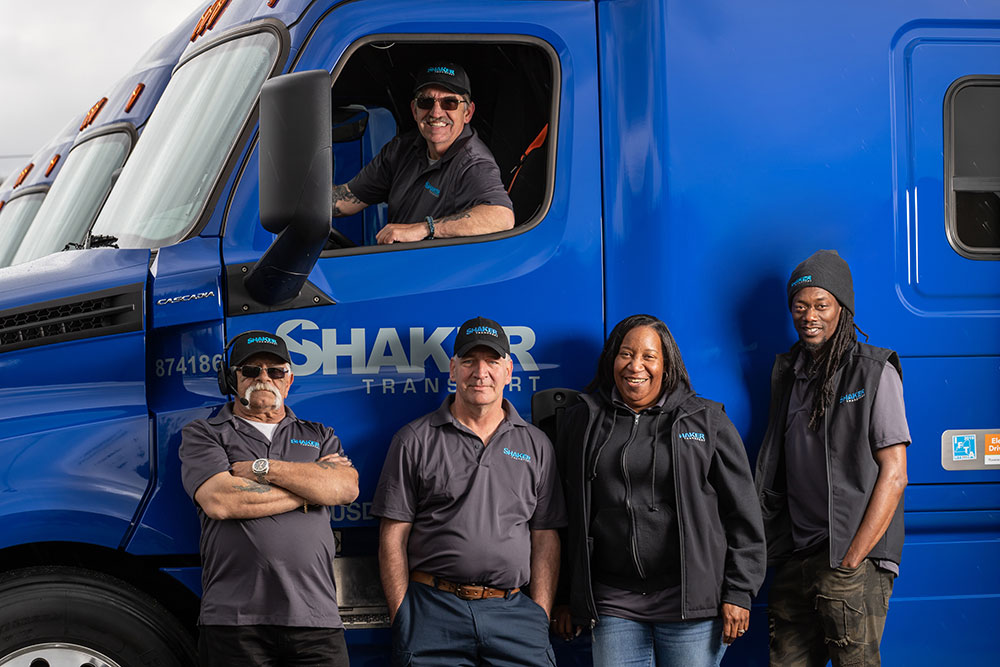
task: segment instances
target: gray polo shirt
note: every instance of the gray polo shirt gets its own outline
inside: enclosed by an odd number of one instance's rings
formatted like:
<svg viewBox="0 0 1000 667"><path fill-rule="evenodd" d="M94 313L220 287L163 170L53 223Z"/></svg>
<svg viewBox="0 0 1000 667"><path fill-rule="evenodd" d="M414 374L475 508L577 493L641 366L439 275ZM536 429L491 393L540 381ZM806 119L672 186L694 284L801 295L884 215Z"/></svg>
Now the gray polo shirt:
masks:
<svg viewBox="0 0 1000 667"><path fill-rule="evenodd" d="M387 202L389 223L408 223L423 222L428 215L437 218L458 213L483 204L513 207L501 181L499 169L489 150L470 126L466 126L460 136L439 160L429 163L426 140L415 130L395 137L347 184L352 193L367 204Z"/></svg>
<svg viewBox="0 0 1000 667"><path fill-rule="evenodd" d="M298 510L259 519L212 520L198 507L201 529L202 580L203 590L199 623L203 625L266 625L343 628L337 607L333 568L335 549L329 508L310 505L308 512ZM193 500L196 490L213 475L228 471L232 462L265 458L308 463L328 454L344 452L333 430L318 423L301 420L286 406L286 417L280 422L270 441L257 428L234 416L231 402L210 418L197 420L184 427L180 449L183 486Z"/></svg>
<svg viewBox="0 0 1000 667"><path fill-rule="evenodd" d="M794 549L799 550L817 545L829 537L828 507L829 491L827 475L824 434L810 429L808 425L816 381L808 377L805 366L806 354L798 354L793 370L795 377L791 391L786 424L785 439L789 508L791 518ZM911 442L906 419L901 378L893 365L887 362L884 366L873 402L869 430L869 440L875 449Z"/></svg>
<svg viewBox="0 0 1000 667"><path fill-rule="evenodd" d="M384 518L412 523L408 544L409 569L420 570L458 583L477 583L506 589L525 585L530 580L530 530L557 529L566 525L566 513L552 445L541 430L525 422L506 399L502 402L507 415L487 445L450 413L453 394L435 411L403 427L393 438L374 497L372 513Z"/></svg>

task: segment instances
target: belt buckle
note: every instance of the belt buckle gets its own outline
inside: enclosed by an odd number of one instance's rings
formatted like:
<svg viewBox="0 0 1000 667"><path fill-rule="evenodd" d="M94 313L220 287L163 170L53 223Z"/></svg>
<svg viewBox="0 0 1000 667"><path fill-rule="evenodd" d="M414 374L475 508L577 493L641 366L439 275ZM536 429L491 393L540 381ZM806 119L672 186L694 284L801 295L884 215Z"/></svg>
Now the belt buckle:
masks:
<svg viewBox="0 0 1000 667"><path fill-rule="evenodd" d="M459 584L456 589L455 593L460 599L468 601L482 599L485 592L485 586L479 585L463 584Z"/></svg>

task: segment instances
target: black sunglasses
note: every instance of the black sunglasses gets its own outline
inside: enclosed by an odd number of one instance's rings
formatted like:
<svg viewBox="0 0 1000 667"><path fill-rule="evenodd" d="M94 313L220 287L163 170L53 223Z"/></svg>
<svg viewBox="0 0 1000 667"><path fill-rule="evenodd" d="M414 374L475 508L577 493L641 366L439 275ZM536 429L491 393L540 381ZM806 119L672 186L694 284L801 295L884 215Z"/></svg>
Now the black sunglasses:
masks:
<svg viewBox="0 0 1000 667"><path fill-rule="evenodd" d="M434 106L435 102L438 102L443 110L450 111L455 110L466 100L456 97L452 97L436 98L428 96L422 96L415 99L416 106L420 109L425 110L431 110Z"/></svg>
<svg viewBox="0 0 1000 667"><path fill-rule="evenodd" d="M260 366L246 365L239 367L238 371L246 378L251 379L257 378L260 374L262 370L266 370L268 377L273 380L283 379L288 371L286 369L277 367L269 367L264 369Z"/></svg>

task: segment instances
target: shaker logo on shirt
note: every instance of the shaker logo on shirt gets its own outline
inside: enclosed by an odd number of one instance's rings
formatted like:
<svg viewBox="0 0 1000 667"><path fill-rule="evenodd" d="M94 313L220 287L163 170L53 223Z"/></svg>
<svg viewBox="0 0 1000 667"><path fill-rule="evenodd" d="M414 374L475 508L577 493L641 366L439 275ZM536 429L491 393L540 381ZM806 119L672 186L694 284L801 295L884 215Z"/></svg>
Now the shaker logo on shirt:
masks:
<svg viewBox="0 0 1000 667"><path fill-rule="evenodd" d="M320 448L320 443L316 441L312 440L292 439L291 438L290 443L293 444L302 445L316 448Z"/></svg>
<svg viewBox="0 0 1000 667"><path fill-rule="evenodd" d="M840 397L839 402L840 404L849 403L855 402L861 399L865 396L865 392L864 387L858 390Z"/></svg>
<svg viewBox="0 0 1000 667"><path fill-rule="evenodd" d="M523 453L512 451L507 448L503 448L503 453L508 456L516 460L528 462L532 461L530 455Z"/></svg>
<svg viewBox="0 0 1000 667"><path fill-rule="evenodd" d="M439 197L441 193L440 189L430 184L429 181L426 181L424 186L426 190L428 190L434 197Z"/></svg>
<svg viewBox="0 0 1000 667"><path fill-rule="evenodd" d="M704 433L696 432L685 432L679 434L679 438L683 440L693 440L703 442L705 442L706 438Z"/></svg>

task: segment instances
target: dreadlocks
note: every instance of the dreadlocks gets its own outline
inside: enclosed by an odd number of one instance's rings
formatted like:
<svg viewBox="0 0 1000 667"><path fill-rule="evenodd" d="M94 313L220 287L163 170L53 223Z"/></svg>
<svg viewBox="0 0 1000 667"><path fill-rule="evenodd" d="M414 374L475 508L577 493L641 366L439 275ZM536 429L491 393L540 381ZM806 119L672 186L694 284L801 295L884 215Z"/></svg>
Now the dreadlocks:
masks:
<svg viewBox="0 0 1000 667"><path fill-rule="evenodd" d="M836 331L829 341L826 352L819 357L813 360L809 368L809 375L817 379L819 388L814 394L808 427L817 432L825 415L827 405L834 399L834 376L844 357L854 346L857 341L856 331L868 338L868 336L856 326L851 311L845 307L841 309Z"/></svg>

